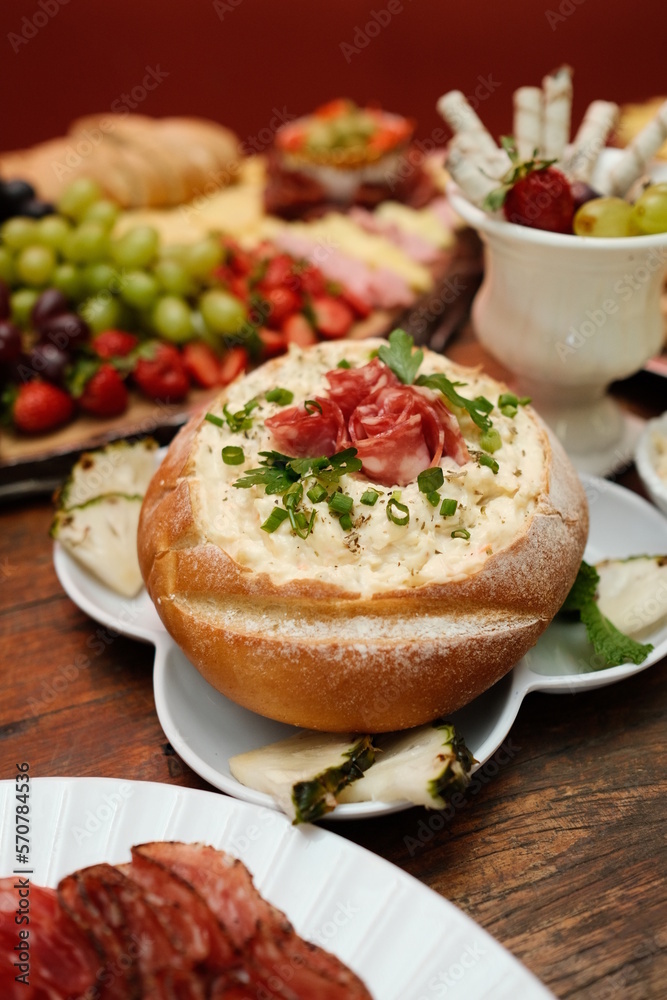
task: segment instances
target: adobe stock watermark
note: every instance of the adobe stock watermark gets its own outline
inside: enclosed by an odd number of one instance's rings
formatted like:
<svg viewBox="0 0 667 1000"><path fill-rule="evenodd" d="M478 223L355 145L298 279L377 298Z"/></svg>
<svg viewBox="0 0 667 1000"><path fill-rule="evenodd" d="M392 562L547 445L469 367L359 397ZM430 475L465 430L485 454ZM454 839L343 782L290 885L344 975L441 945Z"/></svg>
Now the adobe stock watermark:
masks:
<svg viewBox="0 0 667 1000"><path fill-rule="evenodd" d="M451 963L447 968L440 971L428 980L428 994L423 993L415 1000L430 1000L434 997L446 997L450 989L458 987L465 976L467 971L474 967L486 954L486 949L478 942L474 942L466 947L460 954L457 961Z"/></svg>
<svg viewBox="0 0 667 1000"><path fill-rule="evenodd" d="M667 248L657 247L650 249L643 258L641 263L630 273L625 274L614 282L612 288L615 298L605 298L596 308L586 310L585 318L578 324L571 324L565 338L557 341L555 345L556 352L563 365L592 338L603 329L608 319L619 311L620 303L626 303L650 281L656 273L667 265Z"/></svg>
<svg viewBox="0 0 667 1000"><path fill-rule="evenodd" d="M378 10L372 9L369 13L369 18L364 24L355 26L351 42L343 41L338 45L348 65L354 56L359 54L390 24L394 17L402 13L405 7L401 0L388 0L387 5Z"/></svg>
<svg viewBox="0 0 667 1000"><path fill-rule="evenodd" d="M244 160L249 157L260 154L268 149L273 142L276 132L284 125L296 119L297 115L291 112L284 106L280 108L274 106L271 110L271 117L266 125L259 129L255 135L249 135L239 143L239 159L231 162L224 167L209 173L207 182L204 186L196 189L190 201L180 207L180 213L190 220L193 216L201 213L212 197L216 195L223 186L229 183L236 174Z"/></svg>
<svg viewBox="0 0 667 1000"><path fill-rule="evenodd" d="M567 21L586 0L562 0L558 6L557 10L549 9L545 9L545 18L552 31L556 30L558 25Z"/></svg>
<svg viewBox="0 0 667 1000"><path fill-rule="evenodd" d="M414 837L407 834L403 839L404 845L411 857L433 840L437 834L451 821L458 812L470 804L470 799L474 796L498 774L522 749L509 738L499 748L487 762L475 771L465 792L457 792L452 795L450 800L443 809L428 812L427 819L419 819Z"/></svg>
<svg viewBox="0 0 667 1000"><path fill-rule="evenodd" d="M113 119L101 118L95 127L85 128L71 136L71 141L67 144L63 157L51 161L51 168L57 179L61 180L73 171L78 169L86 158L91 155L104 139L105 135L111 134L117 126ZM159 64L153 67L146 65L144 77L129 90L112 101L110 111L115 115L123 117L131 113L170 75L169 71L162 70Z"/></svg>
<svg viewBox="0 0 667 1000"><path fill-rule="evenodd" d="M59 12L62 7L68 4L71 0L39 0L31 16L26 15L22 18L19 31L7 33L7 39L15 54L21 50L22 46L28 44Z"/></svg>
<svg viewBox="0 0 667 1000"><path fill-rule="evenodd" d="M71 834L78 846L98 833L114 816L119 808L134 795L135 788L128 782L121 782L115 790L104 794L96 804L90 804L78 823L71 826Z"/></svg>
<svg viewBox="0 0 667 1000"><path fill-rule="evenodd" d="M224 21L225 16L230 13L232 13L242 4L243 0L213 0L212 6L220 21Z"/></svg>

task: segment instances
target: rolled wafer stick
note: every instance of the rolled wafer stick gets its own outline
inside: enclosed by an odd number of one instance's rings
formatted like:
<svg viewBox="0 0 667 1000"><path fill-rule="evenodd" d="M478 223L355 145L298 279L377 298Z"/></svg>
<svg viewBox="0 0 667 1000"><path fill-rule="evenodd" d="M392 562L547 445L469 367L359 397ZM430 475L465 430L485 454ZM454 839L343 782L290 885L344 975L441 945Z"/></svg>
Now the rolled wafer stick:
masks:
<svg viewBox="0 0 667 1000"><path fill-rule="evenodd" d="M589 105L571 146L564 159L563 166L564 171L571 179L585 182L589 181L595 167L600 151L604 146L608 136L618 119L619 109L616 103L598 100Z"/></svg>
<svg viewBox="0 0 667 1000"><path fill-rule="evenodd" d="M492 153L498 149L497 145L461 91L453 90L440 97L437 103L437 110L456 135L464 133L474 136L477 148L480 153Z"/></svg>
<svg viewBox="0 0 667 1000"><path fill-rule="evenodd" d="M520 160L529 160L540 150L542 126L543 104L543 93L540 87L525 86L519 88L514 92L513 99L514 114L513 123L513 134Z"/></svg>
<svg viewBox="0 0 667 1000"><path fill-rule="evenodd" d="M543 91L544 95L541 145L541 156L546 159L560 159L570 138L571 109L572 101L572 72L570 66L564 65L543 79Z"/></svg>
<svg viewBox="0 0 667 1000"><path fill-rule="evenodd" d="M446 163L446 167L452 177L469 201L481 207L487 195L499 186L498 179L488 176L484 170L484 161L480 159L475 159L451 142L449 148Z"/></svg>
<svg viewBox="0 0 667 1000"><path fill-rule="evenodd" d="M667 100L660 107L654 117L629 144L609 174L609 189L612 194L623 197L633 183L645 170L649 160L655 154L667 137Z"/></svg>

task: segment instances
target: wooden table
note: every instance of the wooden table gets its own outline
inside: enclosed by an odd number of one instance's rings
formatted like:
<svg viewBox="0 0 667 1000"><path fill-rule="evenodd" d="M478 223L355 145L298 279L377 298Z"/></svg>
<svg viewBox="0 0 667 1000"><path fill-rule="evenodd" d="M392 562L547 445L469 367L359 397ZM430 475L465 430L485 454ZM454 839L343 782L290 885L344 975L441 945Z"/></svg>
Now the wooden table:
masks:
<svg viewBox="0 0 667 1000"><path fill-rule="evenodd" d="M667 827L667 784L664 765L667 700L665 661L620 684L576 696L532 694L525 700L503 753L488 763L452 819L444 823L440 814L415 809L379 819L332 825L336 832L389 859L456 904L518 957L560 998L638 1000L667 997L667 906L665 888L665 831ZM63 593L54 572L49 527L52 509L47 498L10 503L0 509L0 660L4 674L0 692L0 777L12 778L16 761L28 760L32 776L110 776L209 788L172 752L155 715L151 679L153 648L110 635L80 612ZM638 489L632 472L621 480Z"/></svg>

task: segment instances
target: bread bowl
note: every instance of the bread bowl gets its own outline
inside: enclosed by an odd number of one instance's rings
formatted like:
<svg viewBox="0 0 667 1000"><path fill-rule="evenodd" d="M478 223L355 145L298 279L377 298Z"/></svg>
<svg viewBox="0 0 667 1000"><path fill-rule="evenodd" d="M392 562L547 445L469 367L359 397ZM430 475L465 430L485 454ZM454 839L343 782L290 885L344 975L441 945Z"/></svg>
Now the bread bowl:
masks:
<svg viewBox="0 0 667 1000"><path fill-rule="evenodd" d="M138 552L144 582L166 628L209 683L236 702L260 714L298 726L334 732L380 732L410 727L455 711L496 682L531 647L559 609L578 571L588 532L588 510L582 486L564 451L530 406L514 405L504 386L476 370L461 368L442 356L425 350L419 373L445 375L469 401L484 397L494 403L492 433L481 432L467 408L444 402L440 391L401 383L381 357L400 345L395 332L389 341L331 341L272 360L228 386L208 409L214 422L201 412L179 432L147 490L139 522ZM262 452L288 453L283 444L292 435L293 453L313 450L309 419L320 425L337 399L347 414L336 444L354 443L365 464L361 472L323 475L326 490L353 498L348 531L326 500L310 500L311 476L295 509L303 512L301 538L292 529L283 494L267 492L266 484L247 485L265 466ZM385 434L373 439L359 429L359 412L388 390L409 391L417 407L433 406L448 432L436 441L423 416L424 442L416 445L392 414ZM442 468L442 486L423 492L415 470L428 466ZM294 400L266 401L266 391L290 389ZM280 527L270 533L266 521L282 507ZM341 451L316 440L315 455ZM441 513L443 500L458 501L454 514ZM241 464L224 464L221 448L237 449L226 454ZM357 393L349 379L367 381ZM364 411L367 427L378 416Z"/></svg>

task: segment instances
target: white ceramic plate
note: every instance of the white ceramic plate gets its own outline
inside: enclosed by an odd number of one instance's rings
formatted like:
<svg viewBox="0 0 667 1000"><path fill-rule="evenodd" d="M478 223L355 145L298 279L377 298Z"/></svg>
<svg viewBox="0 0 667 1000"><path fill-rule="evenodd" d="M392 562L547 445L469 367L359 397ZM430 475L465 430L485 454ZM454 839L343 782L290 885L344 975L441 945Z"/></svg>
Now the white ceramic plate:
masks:
<svg viewBox="0 0 667 1000"><path fill-rule="evenodd" d="M123 599L95 581L56 544L54 557L56 570L65 591L79 607L97 621L122 634L155 644L154 690L157 713L164 732L179 756L197 773L215 787L241 799L267 807L274 806L271 797L240 784L229 772L229 757L269 743L295 732L291 727L264 718L235 705L208 684L166 633L145 590L134 600ZM642 641L651 641L656 648L640 666L629 664L595 671L592 652L582 626L555 622L506 678L452 717L480 767L496 752L508 734L526 694L536 690L570 694L620 681L646 668L667 655L667 618L665 623ZM608 557L667 553L667 521L652 505L628 490L602 479L582 476L589 500L591 527L585 558L592 563ZM407 802L366 802L339 805L327 819L355 819L386 814L408 808Z"/></svg>
<svg viewBox="0 0 667 1000"><path fill-rule="evenodd" d="M30 783L30 879L36 884L55 886L61 877L74 870L103 861L114 864L129 861L131 845L153 840L199 841L227 851L246 863L260 892L287 914L299 933L332 952L359 974L376 1000L423 1000L446 995L454 1000L547 1000L553 995L502 946L451 903L388 862L329 831L311 826L294 828L282 814L211 793L169 785L100 778L37 778ZM0 877L15 874L15 782L0 781Z"/></svg>

